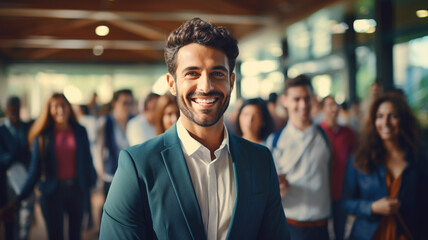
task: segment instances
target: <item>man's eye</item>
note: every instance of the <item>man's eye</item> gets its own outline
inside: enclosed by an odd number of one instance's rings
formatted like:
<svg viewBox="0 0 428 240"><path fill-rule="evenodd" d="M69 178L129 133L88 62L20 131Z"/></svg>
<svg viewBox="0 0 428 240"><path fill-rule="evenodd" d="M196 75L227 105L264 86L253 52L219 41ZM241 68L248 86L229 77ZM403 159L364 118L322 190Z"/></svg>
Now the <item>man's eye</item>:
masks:
<svg viewBox="0 0 428 240"><path fill-rule="evenodd" d="M221 77L225 76L225 74L221 72L216 72L212 73L212 74L217 77Z"/></svg>
<svg viewBox="0 0 428 240"><path fill-rule="evenodd" d="M187 76L196 76L199 75L195 72L188 72L184 75Z"/></svg>

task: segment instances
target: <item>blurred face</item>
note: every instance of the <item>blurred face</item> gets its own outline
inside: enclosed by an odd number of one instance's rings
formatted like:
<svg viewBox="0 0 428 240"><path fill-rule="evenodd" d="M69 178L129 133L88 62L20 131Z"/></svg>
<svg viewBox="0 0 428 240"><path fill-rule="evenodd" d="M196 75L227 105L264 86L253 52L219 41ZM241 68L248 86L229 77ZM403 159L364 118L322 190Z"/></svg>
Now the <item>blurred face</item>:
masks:
<svg viewBox="0 0 428 240"><path fill-rule="evenodd" d="M10 122L14 125L17 126L20 120L20 108L18 104L11 104L6 107L6 109L5 113L7 118L9 118Z"/></svg>
<svg viewBox="0 0 428 240"><path fill-rule="evenodd" d="M309 124L311 121L310 115L312 98L312 93L311 89L307 86L297 86L287 89L287 95L282 95L282 103L287 110L290 120L297 123L302 124Z"/></svg>
<svg viewBox="0 0 428 240"><path fill-rule="evenodd" d="M394 106L391 102L383 102L377 110L375 117L375 124L376 130L380 137L383 141L392 140L397 140L399 133L399 117L397 112Z"/></svg>
<svg viewBox="0 0 428 240"><path fill-rule="evenodd" d="M120 94L118 98L113 104L113 108L115 112L122 116L129 116L129 114L131 114L133 102L133 99L131 95L127 94Z"/></svg>
<svg viewBox="0 0 428 240"><path fill-rule="evenodd" d="M323 107L323 111L326 119L330 120L331 121L335 121L337 118L339 111L339 107L336 103L334 99L329 97L325 99Z"/></svg>
<svg viewBox="0 0 428 240"><path fill-rule="evenodd" d="M203 127L209 127L219 122L228 106L234 82L234 74L230 75L230 71L226 55L220 50L193 43L185 46L180 49L177 54L177 68L175 77L167 73L167 80L172 94L177 97L179 108L182 115L184 115L183 119L183 123L191 122Z"/></svg>
<svg viewBox="0 0 428 240"><path fill-rule="evenodd" d="M65 99L61 98L54 98L56 99L52 99L50 106L50 114L53 119L54 123L57 124L61 125L63 124L67 124L70 116L71 110L70 106L67 103Z"/></svg>
<svg viewBox="0 0 428 240"><path fill-rule="evenodd" d="M150 125L154 125L155 121L155 113L157 101L158 99L156 98L151 100L147 103L147 104L144 110L144 116L145 116L147 120Z"/></svg>
<svg viewBox="0 0 428 240"><path fill-rule="evenodd" d="M248 105L243 108L239 117L239 122L243 136L256 136L258 137L260 130L263 124L263 121L262 114L259 108L255 105Z"/></svg>
<svg viewBox="0 0 428 240"><path fill-rule="evenodd" d="M164 113L162 119L162 123L165 129L166 130L170 128L177 120L179 115L179 111L178 106L174 104L170 104L169 106L168 104L164 110Z"/></svg>
<svg viewBox="0 0 428 240"><path fill-rule="evenodd" d="M372 84L370 88L372 98L373 97L377 97L381 94L382 90L381 86L379 84L375 83L373 84Z"/></svg>

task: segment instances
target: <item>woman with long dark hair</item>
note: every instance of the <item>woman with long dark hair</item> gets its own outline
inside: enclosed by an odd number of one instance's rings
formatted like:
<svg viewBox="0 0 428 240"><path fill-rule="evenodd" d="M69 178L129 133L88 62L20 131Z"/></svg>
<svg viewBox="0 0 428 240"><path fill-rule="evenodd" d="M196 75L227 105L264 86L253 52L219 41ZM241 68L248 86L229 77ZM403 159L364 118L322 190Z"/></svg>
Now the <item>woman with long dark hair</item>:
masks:
<svg viewBox="0 0 428 240"><path fill-rule="evenodd" d="M274 132L274 122L272 117L267 107L267 102L260 98L252 98L244 101L239 110L236 122L237 132L238 135L250 141L257 143L261 143L266 140L270 133Z"/></svg>
<svg viewBox="0 0 428 240"><path fill-rule="evenodd" d="M64 214L68 215L68 226L69 240L80 239L84 202L89 196L90 187L94 185L96 181L96 173L93 165L88 137L85 128L78 124L76 117L69 102L63 94L55 93L48 100L40 115L35 121L30 130L29 135L29 142L32 147L32 153L29 171L29 176L18 199L24 198L28 194L38 182L40 192L42 193L40 202L47 229L49 239L54 240L59 240L64 239Z"/></svg>
<svg viewBox="0 0 428 240"><path fill-rule="evenodd" d="M418 153L418 123L405 99L398 94L388 93L381 96L372 104L365 130L361 136L360 144L354 158L348 165L342 194L345 209L351 214L356 215L350 239L386 239L391 240L398 239L422 239L427 237L428 215L427 205L428 201L427 175L425 163Z"/></svg>

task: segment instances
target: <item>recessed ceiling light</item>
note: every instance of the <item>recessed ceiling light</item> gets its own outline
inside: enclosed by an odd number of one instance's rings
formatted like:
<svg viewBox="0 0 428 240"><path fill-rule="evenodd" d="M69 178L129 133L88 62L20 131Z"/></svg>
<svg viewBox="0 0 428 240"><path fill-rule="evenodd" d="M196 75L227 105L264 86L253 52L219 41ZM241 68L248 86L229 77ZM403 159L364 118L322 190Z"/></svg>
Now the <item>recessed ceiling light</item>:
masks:
<svg viewBox="0 0 428 240"><path fill-rule="evenodd" d="M428 17L428 10L417 10L416 13L417 17L422 18Z"/></svg>
<svg viewBox="0 0 428 240"><path fill-rule="evenodd" d="M99 36L107 36L109 33L109 29L108 27L104 25L99 25L101 26L97 26L95 30L95 33Z"/></svg>
<svg viewBox="0 0 428 240"><path fill-rule="evenodd" d="M103 46L99 45L97 45L93 47L93 53L95 56L99 56L103 54L104 50Z"/></svg>

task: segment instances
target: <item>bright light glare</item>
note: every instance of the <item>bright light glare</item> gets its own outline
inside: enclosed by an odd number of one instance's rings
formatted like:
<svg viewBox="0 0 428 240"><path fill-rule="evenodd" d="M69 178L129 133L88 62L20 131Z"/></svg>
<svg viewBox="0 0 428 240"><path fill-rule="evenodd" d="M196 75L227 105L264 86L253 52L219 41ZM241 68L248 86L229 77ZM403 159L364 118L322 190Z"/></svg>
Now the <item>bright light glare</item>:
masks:
<svg viewBox="0 0 428 240"><path fill-rule="evenodd" d="M241 69L242 75L247 76L256 76L261 73L266 73L274 71L278 69L279 67L279 62L274 60L265 60L261 61L246 61L242 63Z"/></svg>
<svg viewBox="0 0 428 240"><path fill-rule="evenodd" d="M428 17L428 10L417 10L416 13L417 17L420 18L424 18Z"/></svg>
<svg viewBox="0 0 428 240"><path fill-rule="evenodd" d="M107 36L109 33L109 27L108 27L104 25L100 25L96 27L95 32L98 36Z"/></svg>
<svg viewBox="0 0 428 240"><path fill-rule="evenodd" d="M160 76L156 82L154 84L152 88L152 92L157 94L162 95L164 94L168 91L169 87L166 78L166 74L165 74L161 76Z"/></svg>
<svg viewBox="0 0 428 240"><path fill-rule="evenodd" d="M332 81L331 76L327 75L317 75L319 76L315 76L312 81L314 88L319 97L323 98L329 95L332 83Z"/></svg>
<svg viewBox="0 0 428 240"><path fill-rule="evenodd" d="M64 88L64 94L67 99L68 99L71 104L81 104L83 99L83 96L81 90L74 86L69 85Z"/></svg>
<svg viewBox="0 0 428 240"><path fill-rule="evenodd" d="M373 33L375 30L376 25L377 25L375 20L373 19L358 19L353 22L353 27L355 31L355 32L362 33Z"/></svg>

